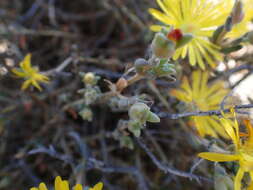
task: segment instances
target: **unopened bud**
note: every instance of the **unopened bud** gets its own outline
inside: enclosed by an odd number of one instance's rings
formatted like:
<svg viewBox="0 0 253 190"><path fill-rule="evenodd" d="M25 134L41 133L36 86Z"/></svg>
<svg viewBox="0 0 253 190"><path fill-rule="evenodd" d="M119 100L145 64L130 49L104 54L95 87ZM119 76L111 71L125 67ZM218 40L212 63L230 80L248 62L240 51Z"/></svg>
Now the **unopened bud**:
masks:
<svg viewBox="0 0 253 190"><path fill-rule="evenodd" d="M161 58L169 58L174 54L175 50L175 43L167 38L163 33L160 32L156 34L153 40L151 45L152 51L155 55L156 57Z"/></svg>
<svg viewBox="0 0 253 190"><path fill-rule="evenodd" d="M100 95L100 91L99 93L98 89L94 88L90 87L92 88L88 88L85 90L84 97L86 106L87 105L89 105L95 102L99 96Z"/></svg>
<svg viewBox="0 0 253 190"><path fill-rule="evenodd" d="M170 63L169 63L167 59L161 59L158 64L154 67L153 68L152 70L154 75L157 77L161 77L170 75L175 74L176 74L175 65Z"/></svg>
<svg viewBox="0 0 253 190"><path fill-rule="evenodd" d="M166 37L168 34L173 28L168 28L170 29L163 27L160 32L164 34Z"/></svg>
<svg viewBox="0 0 253 190"><path fill-rule="evenodd" d="M131 106L129 110L129 114L130 120L138 122L145 125L147 121L150 122L157 123L155 122L160 122L160 120L158 116L152 112L151 112L149 107L146 104L139 102Z"/></svg>
<svg viewBox="0 0 253 190"><path fill-rule="evenodd" d="M150 109L146 104L142 103L138 102L140 103L136 103L130 107L129 111L129 115L130 119L135 120L142 121L143 123L147 121L146 120L148 116Z"/></svg>
<svg viewBox="0 0 253 190"><path fill-rule="evenodd" d="M95 77L95 75L91 72L89 72L85 74L83 78L83 82L86 84L94 84L94 80L96 80Z"/></svg>
<svg viewBox="0 0 253 190"><path fill-rule="evenodd" d="M137 60L136 58L134 65L135 69L138 74L144 74L146 70L150 67L150 65L147 60L146 60L142 58L138 58Z"/></svg>
<svg viewBox="0 0 253 190"><path fill-rule="evenodd" d="M178 42L177 40L176 47L177 48L178 48L182 47L188 43L193 39L193 35L191 34L184 34L180 40Z"/></svg>
<svg viewBox="0 0 253 190"><path fill-rule="evenodd" d="M231 15L232 19L232 23L234 24L238 24L239 23L243 20L244 16L243 7L243 2L242 4L241 0L236 0L236 1L233 8Z"/></svg>
<svg viewBox="0 0 253 190"><path fill-rule="evenodd" d="M83 120L92 121L93 115L92 111L90 110L92 109L86 108L82 109L79 113L79 114L82 118Z"/></svg>
<svg viewBox="0 0 253 190"><path fill-rule="evenodd" d="M175 42L176 44L180 39L181 41L181 39L183 36L182 31L179 29L174 29L167 34L168 39L169 39Z"/></svg>
<svg viewBox="0 0 253 190"><path fill-rule="evenodd" d="M153 112L149 112L147 119L148 122L155 123L159 123L160 122L160 118L154 113Z"/></svg>

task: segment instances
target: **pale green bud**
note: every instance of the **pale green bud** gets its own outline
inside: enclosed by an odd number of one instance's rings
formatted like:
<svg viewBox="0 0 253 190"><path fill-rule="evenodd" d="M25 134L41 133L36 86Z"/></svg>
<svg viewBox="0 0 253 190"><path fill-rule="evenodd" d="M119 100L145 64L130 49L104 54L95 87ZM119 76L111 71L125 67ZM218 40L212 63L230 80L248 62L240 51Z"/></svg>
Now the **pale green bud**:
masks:
<svg viewBox="0 0 253 190"><path fill-rule="evenodd" d="M138 58L137 60L136 58L134 65L136 72L140 74L144 74L146 70L150 67L150 65L148 61L142 58Z"/></svg>
<svg viewBox="0 0 253 190"><path fill-rule="evenodd" d="M83 82L86 84L93 84L95 79L95 75L91 72L89 72L85 74L83 78Z"/></svg>
<svg viewBox="0 0 253 190"><path fill-rule="evenodd" d="M152 68L152 72L156 77L160 77L167 76L172 74L176 74L175 65L170 63L169 63L167 59L163 59L159 60L159 62L156 66Z"/></svg>
<svg viewBox="0 0 253 190"><path fill-rule="evenodd" d="M159 32L158 34L157 32L152 42L151 47L152 51L156 57L161 58L169 58L174 54L175 50L175 43L167 38L163 33Z"/></svg>
<svg viewBox="0 0 253 190"><path fill-rule="evenodd" d="M91 122L93 118L93 114L91 110L92 109L86 108L82 109L79 113L79 115L83 118L81 119L86 120L90 122Z"/></svg>
<svg viewBox="0 0 253 190"><path fill-rule="evenodd" d="M146 104L139 102L131 106L129 110L129 114L130 120L137 121L144 125L148 120L148 122L152 122L157 123L155 122L160 122L160 120L158 116L152 112L151 112L149 107Z"/></svg>
<svg viewBox="0 0 253 190"><path fill-rule="evenodd" d="M138 102L140 103L136 103L130 107L129 112L128 111L130 119L133 120L141 121L141 123L145 123L150 111L150 109L146 104L142 103Z"/></svg>
<svg viewBox="0 0 253 190"><path fill-rule="evenodd" d="M159 123L160 122L160 118L154 113L153 112L149 112L148 116L147 117L147 121L150 122L155 123Z"/></svg>
<svg viewBox="0 0 253 190"><path fill-rule="evenodd" d="M177 41L176 45L176 49L182 47L188 43L192 40L194 36L191 34L183 34L182 38L178 41Z"/></svg>
<svg viewBox="0 0 253 190"><path fill-rule="evenodd" d="M90 88L86 88L85 90L84 97L86 106L87 105L89 105L95 102L99 96L100 95L100 91L99 93L98 89L91 87Z"/></svg>
<svg viewBox="0 0 253 190"><path fill-rule="evenodd" d="M100 78L100 76L96 76L93 72L83 73L85 72L79 72L79 75L82 77L82 81L87 85L93 86L97 84L97 83Z"/></svg>

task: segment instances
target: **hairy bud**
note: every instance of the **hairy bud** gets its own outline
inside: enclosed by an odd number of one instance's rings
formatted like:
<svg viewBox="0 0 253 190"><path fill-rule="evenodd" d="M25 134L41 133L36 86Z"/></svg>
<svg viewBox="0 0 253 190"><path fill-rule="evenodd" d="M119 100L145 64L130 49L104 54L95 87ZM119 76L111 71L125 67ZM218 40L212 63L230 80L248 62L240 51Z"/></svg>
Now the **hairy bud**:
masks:
<svg viewBox="0 0 253 190"><path fill-rule="evenodd" d="M148 69L150 66L149 62L146 60L142 58L138 58L137 60L136 58L134 65L135 69L138 74L145 74L145 71L148 70Z"/></svg>
<svg viewBox="0 0 253 190"><path fill-rule="evenodd" d="M237 24L241 22L243 20L244 16L243 7L243 2L242 4L241 0L236 0L236 1L233 8L231 15L232 19L232 24Z"/></svg>
<svg viewBox="0 0 253 190"><path fill-rule="evenodd" d="M92 121L93 115L93 114L90 108L86 108L82 109L79 113L80 117L81 116L83 120Z"/></svg>
<svg viewBox="0 0 253 190"><path fill-rule="evenodd" d="M161 58L169 58L174 54L175 50L175 43L167 38L163 33L159 32L158 34L157 32L152 42L151 47L152 51L156 57Z"/></svg>

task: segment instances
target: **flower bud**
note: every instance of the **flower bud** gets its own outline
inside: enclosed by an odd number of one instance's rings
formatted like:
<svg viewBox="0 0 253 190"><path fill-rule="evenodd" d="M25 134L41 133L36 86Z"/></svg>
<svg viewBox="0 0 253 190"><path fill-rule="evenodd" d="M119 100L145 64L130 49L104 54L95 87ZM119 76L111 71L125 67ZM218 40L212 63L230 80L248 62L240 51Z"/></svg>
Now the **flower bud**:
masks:
<svg viewBox="0 0 253 190"><path fill-rule="evenodd" d="M95 75L91 72L89 72L85 74L83 78L83 82L86 84L93 84L95 79Z"/></svg>
<svg viewBox="0 0 253 190"><path fill-rule="evenodd" d="M193 39L193 35L191 34L184 34L181 39L177 41L176 46L176 48L178 48L182 47L188 43Z"/></svg>
<svg viewBox="0 0 253 190"><path fill-rule="evenodd" d="M158 34L157 32L152 42L151 47L152 51L156 57L161 58L169 58L174 54L175 50L175 43L167 38L163 33L159 32Z"/></svg>
<svg viewBox="0 0 253 190"><path fill-rule="evenodd" d="M160 122L160 118L154 113L153 112L149 112L148 116L147 117L147 121L153 123L159 123Z"/></svg>
<svg viewBox="0 0 253 190"><path fill-rule="evenodd" d="M91 122L93 118L93 114L91 110L92 109L86 108L82 109L79 113L79 115L83 118L81 119L86 120L90 122Z"/></svg>
<svg viewBox="0 0 253 190"><path fill-rule="evenodd" d="M162 27L162 28L160 32L164 34L165 36L174 28L168 28Z"/></svg>
<svg viewBox="0 0 253 190"><path fill-rule="evenodd" d="M152 68L152 72L155 76L156 77L160 77L167 76L172 74L176 74L175 66L174 64L170 64L167 59L161 59L158 64L154 67Z"/></svg>
<svg viewBox="0 0 253 190"><path fill-rule="evenodd" d="M148 61L142 58L138 58L137 60L136 58L134 65L135 69L138 74L144 74L146 70L150 67L150 65Z"/></svg>
<svg viewBox="0 0 253 190"><path fill-rule="evenodd" d="M243 2L242 4L241 0L236 0L236 1L233 8L231 15L232 19L232 24L237 24L241 22L243 20L244 16L243 7Z"/></svg>
<svg viewBox="0 0 253 190"><path fill-rule="evenodd" d="M84 97L85 101L85 104L88 105L89 105L95 102L99 96L100 94L100 92L95 88L91 88L93 87L85 89Z"/></svg>
<svg viewBox="0 0 253 190"><path fill-rule="evenodd" d="M169 39L175 42L176 43L180 40L182 39L183 35L181 30L179 29L174 29L170 31L167 35L168 39Z"/></svg>
<svg viewBox="0 0 253 190"><path fill-rule="evenodd" d="M129 110L129 114L130 120L135 121L143 125L145 125L147 121L155 123L160 122L160 118L157 115L150 111L150 109L146 104L139 102L131 106Z"/></svg>
<svg viewBox="0 0 253 190"><path fill-rule="evenodd" d="M131 120L135 120L140 121L143 123L145 123L147 118L149 114L150 109L146 104L142 103L138 102L140 103L136 103L130 107L129 112L129 116Z"/></svg>

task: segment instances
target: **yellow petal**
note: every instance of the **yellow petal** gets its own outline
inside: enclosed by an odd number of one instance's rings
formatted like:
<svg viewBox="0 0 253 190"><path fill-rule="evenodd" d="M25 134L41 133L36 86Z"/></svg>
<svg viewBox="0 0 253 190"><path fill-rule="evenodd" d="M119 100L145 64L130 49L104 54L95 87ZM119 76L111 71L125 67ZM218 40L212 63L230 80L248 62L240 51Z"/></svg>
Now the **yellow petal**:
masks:
<svg viewBox="0 0 253 190"><path fill-rule="evenodd" d="M247 128L248 133L248 137L247 144L249 145L253 145L253 128L249 120L244 120L244 123Z"/></svg>
<svg viewBox="0 0 253 190"><path fill-rule="evenodd" d="M41 88L36 80L30 80L32 81L32 85L38 89L40 91L43 89Z"/></svg>
<svg viewBox="0 0 253 190"><path fill-rule="evenodd" d="M21 77L26 77L27 75L23 72L18 69L15 69L15 68L11 70L16 76Z"/></svg>
<svg viewBox="0 0 253 190"><path fill-rule="evenodd" d="M39 186L39 190L47 190L47 188L45 184L44 183L40 183Z"/></svg>
<svg viewBox="0 0 253 190"><path fill-rule="evenodd" d="M170 25L172 22L172 21L168 16L157 10L152 8L151 8L148 10L150 14L151 14L158 20L166 24Z"/></svg>
<svg viewBox="0 0 253 190"><path fill-rule="evenodd" d="M238 137L234 128L233 123L231 125L231 121L229 121L229 120L225 118L221 118L220 120L225 129L227 133L230 137L232 140L234 145L235 145L237 151L239 147L239 137Z"/></svg>
<svg viewBox="0 0 253 190"><path fill-rule="evenodd" d="M69 184L67 180L63 180L61 183L61 190L69 190Z"/></svg>
<svg viewBox="0 0 253 190"><path fill-rule="evenodd" d="M27 89L32 82L31 80L25 80L27 81L23 82L21 89L23 90Z"/></svg>
<svg viewBox="0 0 253 190"><path fill-rule="evenodd" d="M200 97L200 84L202 77L202 72L198 70L199 71L194 71L192 75L192 85L193 95L193 99L196 100Z"/></svg>
<svg viewBox="0 0 253 190"><path fill-rule="evenodd" d="M61 186L62 180L60 176L57 176L55 179L55 183L54 187L56 187L53 189L57 190L61 190Z"/></svg>
<svg viewBox="0 0 253 190"><path fill-rule="evenodd" d="M180 90L176 90L174 89L170 91L170 93L171 95L176 97L178 99L184 102L190 102L191 101L191 97L184 91Z"/></svg>
<svg viewBox="0 0 253 190"><path fill-rule="evenodd" d="M30 190L39 190L39 189L35 187L31 187L33 188L30 188Z"/></svg>
<svg viewBox="0 0 253 190"><path fill-rule="evenodd" d="M184 76L182 80L182 83L180 87L185 91L186 91L188 95L190 100L192 99L192 90L190 84L189 83L189 79L188 81L187 77Z"/></svg>
<svg viewBox="0 0 253 190"><path fill-rule="evenodd" d="M20 64L21 68L25 71L29 71L27 72L32 71L31 62L31 54L30 53L26 55L24 59Z"/></svg>
<svg viewBox="0 0 253 190"><path fill-rule="evenodd" d="M83 188L81 184L77 184L74 186L74 190L82 190Z"/></svg>
<svg viewBox="0 0 253 190"><path fill-rule="evenodd" d="M250 155L245 153L241 153L242 156L245 162L252 163L253 163L253 156Z"/></svg>
<svg viewBox="0 0 253 190"><path fill-rule="evenodd" d="M101 182L97 183L93 188L93 190L102 190L103 186L103 183Z"/></svg>
<svg viewBox="0 0 253 190"><path fill-rule="evenodd" d="M241 181L243 177L244 173L244 169L243 171L240 167L239 170L237 172L234 182L234 190L241 190Z"/></svg>
<svg viewBox="0 0 253 190"><path fill-rule="evenodd" d="M194 48L190 43L192 42L189 42L189 54L190 64L193 66L197 65L196 64L196 58Z"/></svg>
<svg viewBox="0 0 253 190"><path fill-rule="evenodd" d="M151 25L150 27L150 31L151 29L152 31L157 32L162 31L160 30L164 27L160 25Z"/></svg>
<svg viewBox="0 0 253 190"><path fill-rule="evenodd" d="M201 96L202 94L204 98L205 97L208 87L207 83L209 75L208 76L208 72L203 72L202 75L201 83L200 88L200 89Z"/></svg>
<svg viewBox="0 0 253 190"><path fill-rule="evenodd" d="M219 153L203 152L204 153L199 153L198 156L202 158L210 161L221 162L234 161L239 160L239 156L237 155L232 155Z"/></svg>

